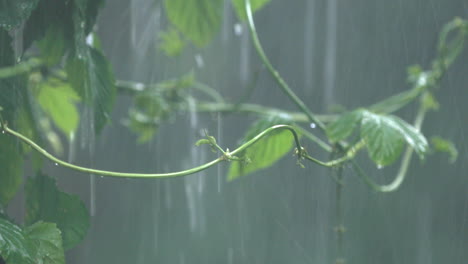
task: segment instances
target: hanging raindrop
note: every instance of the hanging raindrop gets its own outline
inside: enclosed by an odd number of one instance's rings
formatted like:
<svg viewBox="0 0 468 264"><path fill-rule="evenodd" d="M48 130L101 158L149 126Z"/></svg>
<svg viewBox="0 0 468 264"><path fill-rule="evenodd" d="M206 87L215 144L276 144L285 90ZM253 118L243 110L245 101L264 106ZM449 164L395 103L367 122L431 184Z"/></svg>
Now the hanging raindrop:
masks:
<svg viewBox="0 0 468 264"><path fill-rule="evenodd" d="M315 123L311 123L310 126L310 128L314 129L315 127L316 129L316 124Z"/></svg>

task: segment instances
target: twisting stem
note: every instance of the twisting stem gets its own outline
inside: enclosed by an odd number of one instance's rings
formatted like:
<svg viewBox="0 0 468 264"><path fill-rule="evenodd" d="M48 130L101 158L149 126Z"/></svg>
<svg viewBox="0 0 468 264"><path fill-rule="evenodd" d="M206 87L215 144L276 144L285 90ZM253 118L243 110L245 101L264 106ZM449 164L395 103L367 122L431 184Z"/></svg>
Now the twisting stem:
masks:
<svg viewBox="0 0 468 264"><path fill-rule="evenodd" d="M93 169L72 164L55 157L30 139L16 131L11 129L2 121L0 124L1 129L11 135L16 137L30 146L51 161L68 168L81 172L105 176L116 177L139 178L167 178L184 176L196 173L206 169L222 161L235 161L239 159L235 155L240 153L251 146L264 137L275 130L282 129L288 130L292 133L298 152L298 158L300 159L304 158L313 161L318 164L329 167L338 165L348 159L338 159L335 161L327 162L323 162L313 158L306 154L305 149L301 146L298 135L293 126L285 125L276 125L269 128L260 133L256 136L232 151L227 150L223 151L223 155L212 161L204 164L197 167L181 171L168 173L127 173Z"/></svg>
<svg viewBox="0 0 468 264"><path fill-rule="evenodd" d="M289 86L275 69L270 62L263 49L258 37L255 26L252 13L251 7L250 0L245 0L245 6L248 24L251 34L252 39L256 50L262 61L265 65L273 77L280 86L284 93L298 106L300 110L304 112L308 118L310 122L314 122L321 130L325 131L325 126L307 107L304 103L292 90Z"/></svg>

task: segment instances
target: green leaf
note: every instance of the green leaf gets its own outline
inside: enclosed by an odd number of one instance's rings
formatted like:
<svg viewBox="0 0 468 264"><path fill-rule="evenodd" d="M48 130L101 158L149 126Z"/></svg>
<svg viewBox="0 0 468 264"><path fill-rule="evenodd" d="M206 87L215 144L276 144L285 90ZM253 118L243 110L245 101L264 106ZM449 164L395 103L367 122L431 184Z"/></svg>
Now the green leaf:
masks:
<svg viewBox="0 0 468 264"><path fill-rule="evenodd" d="M453 163L457 160L458 156L458 151L455 145L452 141L444 139L438 136L436 136L431 138L431 145L435 151L447 153L449 156L449 163Z"/></svg>
<svg viewBox="0 0 468 264"><path fill-rule="evenodd" d="M19 146L16 141L11 136L1 133L0 134L0 192L0 205L6 206L10 199L14 197L20 186L22 182L23 166L23 158L20 152Z"/></svg>
<svg viewBox="0 0 468 264"><path fill-rule="evenodd" d="M233 180L241 176L243 176L261 169L268 168L278 160L290 152L294 145L294 139L290 132L286 130L276 130L271 133L244 151L241 155L241 161L232 161L228 173L228 180ZM277 116L260 120L253 125L246 134L242 142L246 142L254 137L269 127L280 124L291 124L291 119Z"/></svg>
<svg viewBox="0 0 468 264"><path fill-rule="evenodd" d="M30 16L32 10L37 6L38 0L2 0L0 3L0 28L3 28L9 30L13 27L19 26L22 23Z"/></svg>
<svg viewBox="0 0 468 264"><path fill-rule="evenodd" d="M181 37L179 33L176 29L172 28L170 30L164 31L159 34L160 43L159 44L159 49L164 52L167 56L171 57L180 55L180 54L183 50L185 46L185 42L181 39Z"/></svg>
<svg viewBox="0 0 468 264"><path fill-rule="evenodd" d="M401 119L395 116L379 115L365 110L362 111L361 132L361 138L366 140L370 158L377 164L380 166L388 165L394 162L401 154L405 142L413 148L422 158L426 151L427 151L428 145L427 141L423 135L413 127Z"/></svg>
<svg viewBox="0 0 468 264"><path fill-rule="evenodd" d="M41 58L45 63L49 67L59 63L66 50L66 44L65 37L63 33L63 25L51 24L53 25L49 26L45 32L45 36L38 42L38 46L41 52L40 54Z"/></svg>
<svg viewBox="0 0 468 264"><path fill-rule="evenodd" d="M86 234L89 227L89 216L85 206L78 196L69 194L58 190L54 179L39 173L36 177L27 179L26 188L26 215L25 220L28 225L41 220L56 223L58 227L62 232L63 246L65 250L72 248L82 241Z"/></svg>
<svg viewBox="0 0 468 264"><path fill-rule="evenodd" d="M56 78L50 77L44 82L40 82L37 98L39 104L46 114L50 116L54 122L55 125L67 136L75 131L79 122L79 114L77 108L76 103L80 101L80 97L76 93L69 84L62 81Z"/></svg>
<svg viewBox="0 0 468 264"><path fill-rule="evenodd" d="M94 108L94 124L96 133L99 133L107 122L115 100L116 90L114 76L110 65L102 54L97 50L87 46L83 56L75 56L69 59L67 62L66 68L68 79L74 89L83 100Z"/></svg>
<svg viewBox="0 0 468 264"><path fill-rule="evenodd" d="M198 140L195 144L196 146L200 146L206 144L211 144L211 141L207 139L202 139Z"/></svg>
<svg viewBox="0 0 468 264"><path fill-rule="evenodd" d="M65 262L64 250L62 245L62 241L61 232L54 223L48 223L40 221L29 226L24 229L24 234L30 243L34 245L35 253L33 257L35 263L52 264L64 264Z"/></svg>
<svg viewBox="0 0 468 264"><path fill-rule="evenodd" d="M351 135L356 128L359 124L362 118L362 113L360 109L359 109L346 113L342 115L334 122L327 126L326 133L328 137L331 142L337 142L346 138Z"/></svg>
<svg viewBox="0 0 468 264"><path fill-rule="evenodd" d="M73 31L72 14L73 6L70 1L56 0L41 0L31 14L30 18L25 23L23 34L23 41L24 49L28 49L35 40L40 40L46 36L47 40L40 45L41 51L47 51L52 53L59 54L61 49L53 50L54 47L60 47L64 43L65 51L73 46ZM47 63L52 63L53 60L46 59ZM46 45L52 45L52 47L46 47ZM47 57L51 54L43 54ZM54 40L60 42L55 44Z"/></svg>
<svg viewBox="0 0 468 264"><path fill-rule="evenodd" d="M247 19L245 7L245 0L232 0L232 2L235 8L237 14L239 18L243 21ZM268 3L271 1L269 0L250 0L251 7L252 13L254 13L259 10Z"/></svg>
<svg viewBox="0 0 468 264"><path fill-rule="evenodd" d="M223 2L223 0L165 0L165 7L168 18L170 21L182 34L199 47L205 46L213 37L220 27Z"/></svg>
<svg viewBox="0 0 468 264"><path fill-rule="evenodd" d="M30 250L28 246L27 241L20 227L3 218L0 218L0 256L7 261L13 259L18 260L23 262L20 263L32 263L32 259L29 252Z"/></svg>

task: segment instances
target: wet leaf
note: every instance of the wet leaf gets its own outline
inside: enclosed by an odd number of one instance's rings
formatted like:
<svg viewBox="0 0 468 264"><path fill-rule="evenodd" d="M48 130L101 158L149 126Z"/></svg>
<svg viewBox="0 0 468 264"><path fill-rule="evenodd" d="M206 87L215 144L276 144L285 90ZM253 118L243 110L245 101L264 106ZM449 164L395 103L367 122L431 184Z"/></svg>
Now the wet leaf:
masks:
<svg viewBox="0 0 468 264"><path fill-rule="evenodd" d="M232 0L232 4L234 5L236 12L239 18L243 21L247 19L245 7L245 0ZM259 10L263 7L268 3L271 1L269 0L250 0L251 7L252 13L254 13Z"/></svg>
<svg viewBox="0 0 468 264"><path fill-rule="evenodd" d="M64 250L62 245L62 241L61 232L57 227L55 223L48 223L40 221L29 226L24 229L24 233L25 237L29 240L29 243L33 245L34 251L33 259L35 260L35 263L52 264L64 264L65 262Z"/></svg>
<svg viewBox="0 0 468 264"><path fill-rule="evenodd" d="M412 126L403 120L395 116L384 115L380 115L367 111L362 111L361 132L361 138L366 140L370 158L378 165L383 166L391 164L400 156L405 142L410 146L423 158L428 149L428 143L424 136Z"/></svg>
<svg viewBox="0 0 468 264"><path fill-rule="evenodd" d="M27 241L20 227L5 219L0 217L0 256L8 262L9 260L13 259L18 261L18 263L32 263L32 259L30 254L30 250L28 246Z"/></svg>
<svg viewBox="0 0 468 264"><path fill-rule="evenodd" d="M458 156L458 151L455 145L452 141L444 139L438 136L436 136L431 138L431 145L434 150L438 152L443 152L448 154L449 156L449 163L453 163L457 160Z"/></svg>
<svg viewBox="0 0 468 264"><path fill-rule="evenodd" d="M89 227L89 217L88 212L84 204L78 196L70 194L60 191L57 187L54 179L42 174L38 173L36 177L28 179L25 189L26 193L26 215L25 220L27 224L34 223L38 221L44 221L56 223L58 228L62 231L63 247L66 250L72 248L82 241L86 234Z"/></svg>
<svg viewBox="0 0 468 264"><path fill-rule="evenodd" d="M116 94L115 81L113 73L110 65L102 54L97 50L87 46L83 57L74 56L67 61L66 69L69 82L70 82L72 87L78 94L84 102L94 109L94 126L96 133L100 132L109 119L115 99Z"/></svg>
<svg viewBox="0 0 468 264"><path fill-rule="evenodd" d="M254 172L258 170L268 168L281 158L291 151L294 146L294 139L290 132L286 130L276 130L263 138L240 154L241 161L231 161L231 163L228 174L228 180L233 180L237 178ZM275 116L277 117L271 117L260 120L254 124L252 126L246 134L242 142L246 142L254 137L266 129L272 126L282 124L291 124L291 119Z"/></svg>
<svg viewBox="0 0 468 264"><path fill-rule="evenodd" d="M36 6L39 0L2 0L0 3L0 28L3 28L9 30L14 27L18 26L26 20L30 15L32 11Z"/></svg>
<svg viewBox="0 0 468 264"><path fill-rule="evenodd" d="M51 117L55 125L67 136L76 130L79 122L79 114L77 108L76 103L80 101L80 98L68 83L62 81L56 78L51 77L44 82L40 82L37 98L39 104L46 114Z"/></svg>
<svg viewBox="0 0 468 264"><path fill-rule="evenodd" d="M223 0L164 0L167 16L170 21L182 34L199 47L205 46L213 37L218 30L221 24L222 7L224 2Z"/></svg>

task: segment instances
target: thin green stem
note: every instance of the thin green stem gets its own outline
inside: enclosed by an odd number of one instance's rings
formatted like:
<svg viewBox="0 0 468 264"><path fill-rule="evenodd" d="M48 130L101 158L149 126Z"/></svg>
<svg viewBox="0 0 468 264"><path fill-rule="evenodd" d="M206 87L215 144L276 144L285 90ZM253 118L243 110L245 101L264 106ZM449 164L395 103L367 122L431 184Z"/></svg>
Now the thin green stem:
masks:
<svg viewBox="0 0 468 264"><path fill-rule="evenodd" d="M259 56L273 77L279 85L285 94L289 97L308 118L310 122L314 122L321 130L325 131L325 126L307 107L304 103L292 90L272 65L267 57L259 40L256 30L253 18L251 7L250 0L245 0L245 5L248 24L253 42L255 48Z"/></svg>
<svg viewBox="0 0 468 264"><path fill-rule="evenodd" d="M0 68L0 79L8 78L11 77L29 72L34 69L38 68L43 65L43 63L40 59L36 58L32 58L28 60L17 64L13 66Z"/></svg>
<svg viewBox="0 0 468 264"><path fill-rule="evenodd" d="M313 142L314 142L324 150L328 152L332 152L333 151L332 147L318 137L312 133L303 128L304 127L298 126L296 124L295 128L300 131L298 132L301 134Z"/></svg>
<svg viewBox="0 0 468 264"><path fill-rule="evenodd" d="M305 114L297 112L292 112L286 111L276 108L267 107L255 104L239 104L239 105L228 103L219 103L201 102L197 102L197 111L202 112L235 112L250 113L269 116L272 115L285 115L292 119L294 122L309 123L309 120ZM315 116L323 122L328 123L336 120L337 116L335 115L317 115Z"/></svg>
<svg viewBox="0 0 468 264"><path fill-rule="evenodd" d="M216 90L209 86L203 83L197 82L195 82L192 87L204 93L213 99L215 102L220 103L224 103L224 99L223 98Z"/></svg>
<svg viewBox="0 0 468 264"><path fill-rule="evenodd" d="M304 158L322 166L329 167L335 167L340 165L354 158L358 151L360 150L366 145L364 140L361 140L348 150L345 155L340 158L326 162L321 161L310 156L306 154L303 155L303 159Z"/></svg>

